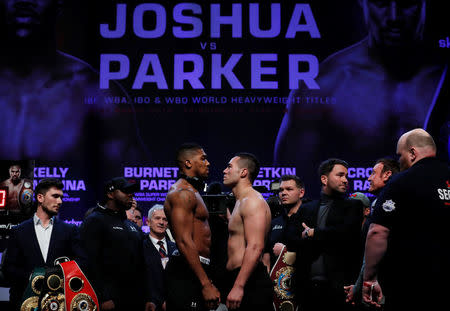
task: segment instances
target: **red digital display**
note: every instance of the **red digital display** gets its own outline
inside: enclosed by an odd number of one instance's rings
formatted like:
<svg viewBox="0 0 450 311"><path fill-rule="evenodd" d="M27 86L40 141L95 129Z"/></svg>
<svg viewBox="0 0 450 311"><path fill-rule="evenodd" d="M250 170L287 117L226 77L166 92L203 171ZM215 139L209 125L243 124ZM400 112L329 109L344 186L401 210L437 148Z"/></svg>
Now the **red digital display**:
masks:
<svg viewBox="0 0 450 311"><path fill-rule="evenodd" d="M0 189L0 208L5 208L6 204L7 191L3 189Z"/></svg>

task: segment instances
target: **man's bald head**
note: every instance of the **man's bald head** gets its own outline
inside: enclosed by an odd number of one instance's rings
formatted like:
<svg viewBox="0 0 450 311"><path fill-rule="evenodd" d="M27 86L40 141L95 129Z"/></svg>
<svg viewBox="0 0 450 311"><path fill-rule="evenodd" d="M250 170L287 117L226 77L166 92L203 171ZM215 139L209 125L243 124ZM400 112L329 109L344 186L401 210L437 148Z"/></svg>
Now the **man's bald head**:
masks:
<svg viewBox="0 0 450 311"><path fill-rule="evenodd" d="M408 132L404 134L400 137L399 142L403 140L406 148L416 147L417 148L424 149L428 152L436 154L436 146L434 141L431 135L427 132L421 128L417 128Z"/></svg>
<svg viewBox="0 0 450 311"><path fill-rule="evenodd" d="M400 169L403 170L407 169L413 165L418 161L426 157L432 157L436 156L436 145L431 135L427 132L420 128L418 128L405 133L399 138L397 146L397 153L400 157L399 161L400 163Z"/></svg>

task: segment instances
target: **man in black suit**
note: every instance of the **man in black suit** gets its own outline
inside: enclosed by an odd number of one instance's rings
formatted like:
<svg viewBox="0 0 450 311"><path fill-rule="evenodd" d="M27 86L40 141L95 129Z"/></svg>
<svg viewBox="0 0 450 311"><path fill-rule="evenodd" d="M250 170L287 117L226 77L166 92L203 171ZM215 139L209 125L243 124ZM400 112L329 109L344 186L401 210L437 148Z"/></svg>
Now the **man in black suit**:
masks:
<svg viewBox="0 0 450 311"><path fill-rule="evenodd" d="M37 210L32 218L23 222L13 229L8 243L6 255L4 263L4 273L11 286L10 291L10 300L11 310L18 310L20 307L20 302L28 281L30 275L34 268L39 267L46 267L53 266L55 259L65 256L73 260L77 260L82 267L85 265L85 258L80 245L78 230L76 226L64 223L56 217L62 203L63 191L62 192L63 185L61 181L57 179L49 178L41 181L36 187L35 192L35 196L37 204Z"/></svg>
<svg viewBox="0 0 450 311"><path fill-rule="evenodd" d="M145 260L146 283L147 287L146 292L146 310L165 310L165 282L164 269L171 255L177 251L176 244L168 239L166 237L166 230L168 226L168 221L164 212L164 208L161 204L156 204L148 212L147 224L150 229L149 235L144 240L143 248Z"/></svg>
<svg viewBox="0 0 450 311"><path fill-rule="evenodd" d="M319 170L320 179L322 186L320 199L303 205L299 212L289 219L288 226L288 250L297 252L295 288L298 301L301 309L306 311L313 310L343 310L345 306L345 296L343 288L344 284L356 278L361 264L360 235L363 205L359 200L349 200L344 197L348 187L347 172L348 165L345 161L338 159L329 159L321 163Z"/></svg>

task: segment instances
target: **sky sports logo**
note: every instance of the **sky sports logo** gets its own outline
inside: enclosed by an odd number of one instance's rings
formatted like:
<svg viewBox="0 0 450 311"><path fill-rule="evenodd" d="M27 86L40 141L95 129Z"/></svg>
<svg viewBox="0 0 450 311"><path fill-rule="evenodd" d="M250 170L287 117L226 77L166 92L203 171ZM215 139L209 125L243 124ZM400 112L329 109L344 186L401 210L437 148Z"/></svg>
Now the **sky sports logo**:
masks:
<svg viewBox="0 0 450 311"><path fill-rule="evenodd" d="M444 39L439 40L439 47L442 48L450 48L450 38L448 37L447 37Z"/></svg>

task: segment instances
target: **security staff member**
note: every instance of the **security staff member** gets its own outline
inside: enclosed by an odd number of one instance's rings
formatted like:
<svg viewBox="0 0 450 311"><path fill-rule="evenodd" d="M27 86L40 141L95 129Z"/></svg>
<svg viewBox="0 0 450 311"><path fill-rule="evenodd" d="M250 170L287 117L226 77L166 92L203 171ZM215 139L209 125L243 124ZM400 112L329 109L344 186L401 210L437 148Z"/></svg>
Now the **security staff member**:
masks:
<svg viewBox="0 0 450 311"><path fill-rule="evenodd" d="M449 266L450 258L448 250L450 239L447 228L450 221L450 171L447 163L440 162L436 157L436 146L431 136L422 129L415 129L402 135L398 141L397 152L402 172L393 177L378 198L373 214L372 221L367 237L365 253L366 264L364 273L363 298L366 303L378 306L383 293L386 297L385 310L413 309L436 310L441 306L450 289L450 271Z"/></svg>
<svg viewBox="0 0 450 311"><path fill-rule="evenodd" d="M264 264L270 269L274 264L286 243L285 230L288 219L297 212L302 204L305 193L305 189L304 184L298 176L294 175L283 175L281 178L281 182L278 195L282 206L281 215L271 220L271 227L268 244L267 243L263 259Z"/></svg>
<svg viewBox="0 0 450 311"><path fill-rule="evenodd" d="M137 189L137 184L129 183L124 177L117 177L108 181L105 186L105 202L104 206L99 205L84 221L81 227L81 239L89 260L88 277L92 282L100 302L102 310L143 310L144 306L143 290L144 286L143 281L139 276L142 274L143 268L142 240L143 236L139 228L132 222L127 219L125 210L131 208L133 194Z"/></svg>
<svg viewBox="0 0 450 311"><path fill-rule="evenodd" d="M381 158L376 161L371 174L368 179L370 186L368 190L371 194L378 196L389 180L400 171L399 163L395 160L390 158ZM359 305L362 300L362 289L364 266L365 264L363 259L363 264L361 268L360 274L354 285L345 286L344 288L347 294L346 302ZM369 213L366 217L366 207L364 210L364 219L362 229L362 239L363 245L362 249L363 253L367 234L371 223L370 218L371 211L376 204L377 199L375 199L369 207Z"/></svg>

